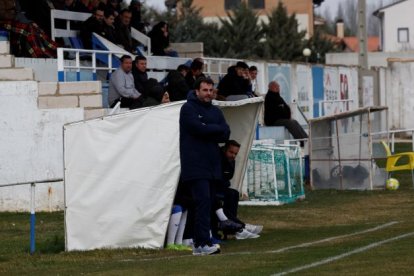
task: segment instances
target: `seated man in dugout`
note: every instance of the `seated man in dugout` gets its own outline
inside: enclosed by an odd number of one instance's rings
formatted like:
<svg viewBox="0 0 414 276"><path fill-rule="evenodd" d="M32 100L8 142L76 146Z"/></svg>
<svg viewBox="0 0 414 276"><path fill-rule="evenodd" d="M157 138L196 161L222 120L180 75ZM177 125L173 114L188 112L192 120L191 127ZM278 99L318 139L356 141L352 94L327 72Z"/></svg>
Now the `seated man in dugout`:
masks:
<svg viewBox="0 0 414 276"><path fill-rule="evenodd" d="M121 103L121 108L125 108L134 109L142 107L141 93L135 89L134 78L131 72L132 68L132 59L130 55L125 55L120 58L121 63L120 67L116 71L112 73L109 84L108 103L111 108L115 106L120 100Z"/></svg>
<svg viewBox="0 0 414 276"><path fill-rule="evenodd" d="M265 102L264 121L266 126L285 126L295 139L304 139L308 138L308 135L297 121L291 118L291 110L284 100L280 95L280 85L275 81L271 81L268 86L268 91L265 97ZM304 146L304 141L300 141L301 148Z"/></svg>

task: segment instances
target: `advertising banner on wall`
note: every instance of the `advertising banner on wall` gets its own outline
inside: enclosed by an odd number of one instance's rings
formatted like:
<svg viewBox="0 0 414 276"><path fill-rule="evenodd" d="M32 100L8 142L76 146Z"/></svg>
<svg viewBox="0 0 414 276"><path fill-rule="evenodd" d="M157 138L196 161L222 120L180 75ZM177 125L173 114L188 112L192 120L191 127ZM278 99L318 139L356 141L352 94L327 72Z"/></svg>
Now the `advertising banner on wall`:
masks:
<svg viewBox="0 0 414 276"><path fill-rule="evenodd" d="M292 99L291 94L291 65L289 64L268 64L268 76L269 82L272 81L276 81L279 83L280 89L280 93L286 103L290 104Z"/></svg>
<svg viewBox="0 0 414 276"><path fill-rule="evenodd" d="M357 84L358 80L357 69L348 67L339 67L338 72L339 70L339 83L340 89L339 87L340 96L339 100L345 101L340 105L340 111L347 111L352 110L358 107L358 86Z"/></svg>
<svg viewBox="0 0 414 276"><path fill-rule="evenodd" d="M312 69L313 89L313 117L315 118L321 116L321 112L319 109L319 102L324 100L324 95L323 80L324 72L324 68L321 66L313 66Z"/></svg>
<svg viewBox="0 0 414 276"><path fill-rule="evenodd" d="M322 106L323 111L321 115L331 115L336 114L342 111L341 104L337 101L341 99L340 92L340 87L339 80L338 69L334 67L325 67L324 72L324 102Z"/></svg>
<svg viewBox="0 0 414 276"><path fill-rule="evenodd" d="M298 106L307 119L313 118L313 104L312 81L312 72L310 66L302 65L296 65L296 76L297 98L297 102Z"/></svg>

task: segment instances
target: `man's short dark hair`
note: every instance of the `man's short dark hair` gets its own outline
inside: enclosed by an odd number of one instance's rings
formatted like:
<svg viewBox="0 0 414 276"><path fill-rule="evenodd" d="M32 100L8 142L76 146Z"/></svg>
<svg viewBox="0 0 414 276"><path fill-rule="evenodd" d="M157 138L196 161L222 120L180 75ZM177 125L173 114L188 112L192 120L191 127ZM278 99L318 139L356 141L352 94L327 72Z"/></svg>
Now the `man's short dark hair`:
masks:
<svg viewBox="0 0 414 276"><path fill-rule="evenodd" d="M258 70L256 66L252 65L254 66L250 66L249 71L257 71Z"/></svg>
<svg viewBox="0 0 414 276"><path fill-rule="evenodd" d="M96 14L96 11L99 10L105 12L106 8L105 3L104 5L101 1L101 3L99 3L97 7L94 9L93 13Z"/></svg>
<svg viewBox="0 0 414 276"><path fill-rule="evenodd" d="M129 55L123 55L120 59L121 63L125 62L123 61L127 59L131 59L133 58Z"/></svg>
<svg viewBox="0 0 414 276"><path fill-rule="evenodd" d="M189 71L190 68L186 65L185 64L181 64L177 67L177 71L179 71L180 72L186 70L184 71Z"/></svg>
<svg viewBox="0 0 414 276"><path fill-rule="evenodd" d="M115 18L115 15L114 10L106 8L104 11L104 16L105 18L109 18L110 16L114 16Z"/></svg>
<svg viewBox="0 0 414 276"><path fill-rule="evenodd" d="M233 146L239 148L241 147L240 143L236 142L238 141L233 140L229 140L225 143L224 148L224 150L226 150L231 146Z"/></svg>
<svg viewBox="0 0 414 276"><path fill-rule="evenodd" d="M243 61L239 61L238 63L237 61L236 67L242 68L245 69L249 69L248 65L244 62Z"/></svg>
<svg viewBox="0 0 414 276"><path fill-rule="evenodd" d="M201 85L201 83L203 83L210 84L214 86L214 83L212 79L208 78L201 77L203 78L198 78L195 83L194 86L196 90L199 90Z"/></svg>
<svg viewBox="0 0 414 276"><path fill-rule="evenodd" d="M135 57L135 62L137 62L141 60L147 60L147 58L145 56L139 55Z"/></svg>
<svg viewBox="0 0 414 276"><path fill-rule="evenodd" d="M193 70L202 70L204 63L199 60L195 59L191 64L190 68Z"/></svg>
<svg viewBox="0 0 414 276"><path fill-rule="evenodd" d="M132 13L131 10L130 10L126 8L125 8L121 10L119 14L122 15L125 13Z"/></svg>

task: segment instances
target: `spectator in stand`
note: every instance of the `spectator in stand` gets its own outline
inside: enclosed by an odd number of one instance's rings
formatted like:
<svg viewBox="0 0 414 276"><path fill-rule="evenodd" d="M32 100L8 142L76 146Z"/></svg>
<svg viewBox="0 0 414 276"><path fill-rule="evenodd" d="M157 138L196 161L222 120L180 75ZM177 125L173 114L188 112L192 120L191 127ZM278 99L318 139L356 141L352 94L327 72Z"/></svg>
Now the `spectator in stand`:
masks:
<svg viewBox="0 0 414 276"><path fill-rule="evenodd" d="M204 76L203 71L204 64L201 58L197 58L193 60L190 66L190 71L186 74L185 78L188 86L190 89L194 89L195 88L194 85L197 79L201 78L205 78L205 74Z"/></svg>
<svg viewBox="0 0 414 276"><path fill-rule="evenodd" d="M157 23L148 34L151 40L151 48L153 55L158 56L165 56L178 57L178 56L177 52L169 48L169 36L168 25L166 22L160 21L162 22Z"/></svg>
<svg viewBox="0 0 414 276"><path fill-rule="evenodd" d="M78 0L77 5L77 10L78 12L89 13L93 10L90 9L90 1L88 0Z"/></svg>
<svg viewBox="0 0 414 276"><path fill-rule="evenodd" d="M268 86L268 91L265 97L265 102L264 121L266 126L285 126L295 139L304 139L309 138L307 134L297 121L291 118L291 110L284 100L280 95L280 85L275 81L271 81ZM305 146L304 145L304 141L300 141L301 147Z"/></svg>
<svg viewBox="0 0 414 276"><path fill-rule="evenodd" d="M171 101L178 101L187 99L188 93L190 90L186 82L185 77L189 71L189 67L183 64L182 64L177 67L177 70L172 70L174 71L169 72L166 78L167 82L166 90L168 91L170 98Z"/></svg>
<svg viewBox="0 0 414 276"><path fill-rule="evenodd" d="M146 84L148 85L147 94L143 102L143 107L155 106L161 104L165 103L169 103L170 101L168 92L164 91L163 87L154 79L149 79L148 83Z"/></svg>
<svg viewBox="0 0 414 276"><path fill-rule="evenodd" d="M125 55L120 58L121 66L116 71L112 73L109 84L108 102L111 108L115 106L120 100L121 104L121 108L125 108L134 109L142 107L141 93L136 90L134 84L134 78L131 72L132 68L132 59L130 55Z"/></svg>
<svg viewBox="0 0 414 276"><path fill-rule="evenodd" d="M21 9L20 2L16 0L3 0L0 5L0 28L7 30L10 34L10 49L12 54L19 57L48 58L56 58L57 44L49 38L47 34L34 22L25 16L25 12Z"/></svg>
<svg viewBox="0 0 414 276"><path fill-rule="evenodd" d="M120 2L122 2L122 0L121 1L117 0L108 0L107 3L106 8L108 9L112 9L114 12L116 18L119 15L121 11Z"/></svg>
<svg viewBox="0 0 414 276"><path fill-rule="evenodd" d="M252 95L256 97L258 96L257 91L257 78L258 70L256 66L250 66L249 69L249 75L251 87L251 91Z"/></svg>
<svg viewBox="0 0 414 276"><path fill-rule="evenodd" d="M115 19L115 15L113 11L109 9L106 9L104 12L104 18L103 22L104 22L102 30L103 31L99 34L102 36L113 43L117 44L116 43L116 36L114 24L113 24Z"/></svg>
<svg viewBox="0 0 414 276"><path fill-rule="evenodd" d="M220 82L218 86L218 99L224 99L228 101L234 101L238 100L247 99L250 89L250 83L248 75L248 66L245 62L239 61L236 66L232 66L228 68L228 73Z"/></svg>
<svg viewBox="0 0 414 276"><path fill-rule="evenodd" d="M120 13L118 17L116 17L114 25L115 27L116 32L117 44L119 44L127 51L133 53L135 53L137 44L132 38L131 36L131 32L130 25L132 14L128 9L123 9Z"/></svg>
<svg viewBox="0 0 414 276"><path fill-rule="evenodd" d="M147 76L147 61L146 57L142 56L136 56L134 63L134 65L132 71L134 77L134 81L135 87L143 96L146 96L147 94L148 74Z"/></svg>
<svg viewBox="0 0 414 276"><path fill-rule="evenodd" d="M92 34L94 33L98 33L98 34L102 33L104 22L103 24L104 14L104 7L100 5L95 11L92 16L82 23L80 31L80 37L82 41L83 45L85 49L92 49Z"/></svg>
<svg viewBox="0 0 414 276"><path fill-rule="evenodd" d="M207 255L219 253L220 249L211 242L210 236L211 222L210 218L211 210L211 204L213 197L211 193L214 183L221 178L220 150L218 143L226 142L230 134L230 129L220 109L212 104L212 99L214 84L211 79L202 78L196 81L195 91L189 93L187 101L181 108L179 121L180 129L180 149L181 171L181 180L191 191L194 204L194 242L193 255Z"/></svg>
<svg viewBox="0 0 414 276"><path fill-rule="evenodd" d="M145 24L142 22L141 13L141 9L142 5L141 1L143 0L132 0L128 8L131 12L132 13L131 26L142 33L146 34Z"/></svg>
<svg viewBox="0 0 414 276"><path fill-rule="evenodd" d="M63 10L72 11L77 12L78 11L77 4L77 0L65 0L64 3Z"/></svg>

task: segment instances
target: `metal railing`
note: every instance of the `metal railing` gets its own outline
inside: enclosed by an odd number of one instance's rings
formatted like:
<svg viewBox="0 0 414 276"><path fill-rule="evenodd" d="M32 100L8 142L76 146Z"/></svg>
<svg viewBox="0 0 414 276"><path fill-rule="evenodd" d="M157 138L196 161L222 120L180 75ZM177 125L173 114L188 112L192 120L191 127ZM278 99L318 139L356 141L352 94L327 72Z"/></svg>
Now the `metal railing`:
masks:
<svg viewBox="0 0 414 276"><path fill-rule="evenodd" d="M351 104L355 101L351 99L345 99L343 100L325 100L319 101L319 109L320 113L319 116L329 115L336 114L334 113L330 114L326 114L326 105L329 104L331 105L328 107L339 107L339 109L343 111L340 112L342 112L350 110L350 104Z"/></svg>
<svg viewBox="0 0 414 276"><path fill-rule="evenodd" d="M89 50L66 48L58 48L57 51L58 81L65 81L66 77L64 72L71 71L76 71L76 80L79 81L80 79L80 74L81 70L90 70L93 74L93 80L97 80L97 76L96 74L97 70L103 70L108 71L109 75L113 71L117 69L115 66L114 68L112 58L115 57L121 56L128 53L126 51L122 52L118 52L98 50ZM65 65L65 53L75 53L75 65ZM87 54L91 56L91 63L88 65L87 63L81 64L81 54ZM97 55L101 55L105 56L108 62L106 66L104 63L97 64Z"/></svg>
<svg viewBox="0 0 414 276"><path fill-rule="evenodd" d="M31 196L30 201L30 254L34 254L35 250L35 188L36 184L45 183L61 182L64 179L47 179L49 180L34 181L28 182L24 182L8 184L0 184L0 188L4 187L8 187L25 185L29 185L31 186L31 190L30 192Z"/></svg>
<svg viewBox="0 0 414 276"><path fill-rule="evenodd" d="M411 150L414 151L414 129L401 129L397 130L393 130L377 132L373 132L372 135L373 136L385 135L389 136L387 137L390 141L391 150L391 154L395 152L395 134L402 133L411 133L411 143L412 145Z"/></svg>

